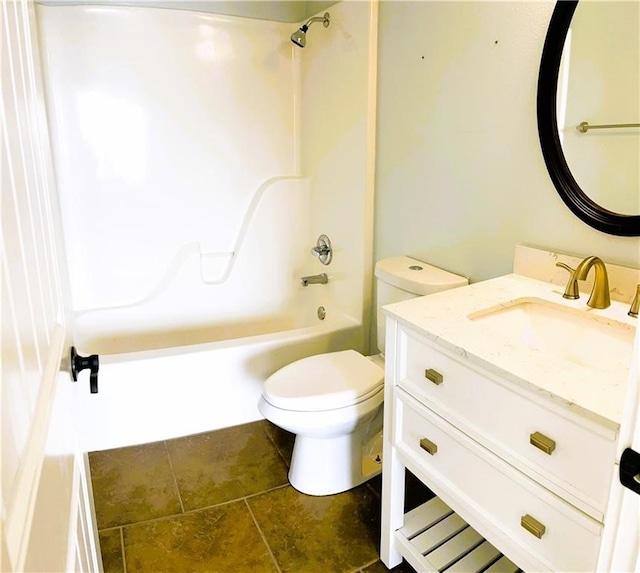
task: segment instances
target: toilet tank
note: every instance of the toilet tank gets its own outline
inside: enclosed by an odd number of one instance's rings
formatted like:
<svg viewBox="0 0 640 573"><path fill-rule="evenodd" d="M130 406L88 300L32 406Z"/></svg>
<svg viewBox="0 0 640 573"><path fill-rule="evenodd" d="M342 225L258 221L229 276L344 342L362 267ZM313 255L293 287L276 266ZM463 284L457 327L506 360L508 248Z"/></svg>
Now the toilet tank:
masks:
<svg viewBox="0 0 640 573"><path fill-rule="evenodd" d="M383 305L410 299L454 288L468 284L468 278L455 274L406 256L398 256L380 260L375 265L376 289L377 342L379 351L384 353L385 333L385 316L381 309Z"/></svg>

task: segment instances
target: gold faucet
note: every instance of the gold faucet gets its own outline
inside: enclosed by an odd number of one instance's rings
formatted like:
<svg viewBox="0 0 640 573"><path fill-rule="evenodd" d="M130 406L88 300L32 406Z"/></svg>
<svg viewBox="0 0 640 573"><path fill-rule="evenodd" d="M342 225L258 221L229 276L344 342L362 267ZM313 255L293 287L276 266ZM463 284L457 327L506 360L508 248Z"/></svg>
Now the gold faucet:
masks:
<svg viewBox="0 0 640 573"><path fill-rule="evenodd" d="M602 260L594 255L586 258L579 264L575 270L563 263L556 263L556 265L569 271L571 274L564 293L563 297L569 299L579 299L579 294L577 280L585 280L591 267L595 267L595 279L593 288L589 299L586 304L592 308L603 309L610 306L610 297L608 279L606 267Z"/></svg>

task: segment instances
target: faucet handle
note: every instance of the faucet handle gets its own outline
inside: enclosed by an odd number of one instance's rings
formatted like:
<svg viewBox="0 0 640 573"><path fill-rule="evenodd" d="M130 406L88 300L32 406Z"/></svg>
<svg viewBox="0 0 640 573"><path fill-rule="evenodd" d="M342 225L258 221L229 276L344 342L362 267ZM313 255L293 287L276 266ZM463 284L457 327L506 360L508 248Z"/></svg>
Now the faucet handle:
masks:
<svg viewBox="0 0 640 573"><path fill-rule="evenodd" d="M311 249L311 254L318 257L318 258L322 264L327 265L332 261L332 252L333 254L330 238L326 235L323 234L318 237L316 246Z"/></svg>
<svg viewBox="0 0 640 573"><path fill-rule="evenodd" d="M576 271L568 265L562 262L557 262L555 266L560 267L566 270L572 274Z"/></svg>
<svg viewBox="0 0 640 573"><path fill-rule="evenodd" d="M562 268L566 270L570 273L570 277L565 289L563 296L563 298L574 300L579 299L579 292L578 285L577 281L575 277L575 270L566 264L562 262L557 262L556 266Z"/></svg>
<svg viewBox="0 0 640 573"><path fill-rule="evenodd" d="M640 283L637 286L636 294L632 302L628 315L634 318L638 318L638 314L640 310Z"/></svg>

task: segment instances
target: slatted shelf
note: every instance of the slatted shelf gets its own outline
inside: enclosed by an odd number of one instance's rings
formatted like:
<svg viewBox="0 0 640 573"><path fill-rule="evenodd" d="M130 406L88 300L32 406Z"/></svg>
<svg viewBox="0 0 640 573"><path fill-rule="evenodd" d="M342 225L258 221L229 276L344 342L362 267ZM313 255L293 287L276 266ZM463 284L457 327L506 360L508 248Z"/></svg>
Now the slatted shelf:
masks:
<svg viewBox="0 0 640 573"><path fill-rule="evenodd" d="M520 569L472 528L437 496L404 515L404 526L395 532L398 548L408 562L420 573L519 573Z"/></svg>

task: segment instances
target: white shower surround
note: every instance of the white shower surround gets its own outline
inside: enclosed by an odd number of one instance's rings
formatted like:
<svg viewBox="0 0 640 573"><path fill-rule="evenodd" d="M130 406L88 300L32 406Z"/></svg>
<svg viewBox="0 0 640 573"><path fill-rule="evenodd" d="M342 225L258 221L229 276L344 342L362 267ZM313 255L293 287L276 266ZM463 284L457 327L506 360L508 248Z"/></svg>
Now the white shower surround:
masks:
<svg viewBox="0 0 640 573"><path fill-rule="evenodd" d="M57 180L60 198L74 322L74 342L82 353L101 353L100 394L83 396L88 425L95 422L85 445L90 449L102 449L214 429L260 418L256 405L261 379L289 361L314 353L351 347L366 351L371 294L377 4L367 2L343 2L331 7L332 26L314 30L304 51L288 42L295 25L193 12L118 6L38 6L38 12ZM309 252L321 232L330 236L335 250L332 264L325 268ZM328 272L330 284L301 288L299 276ZM181 365L197 356L198 370L188 366L180 377L166 357ZM327 308L329 320L320 324L314 314L320 303ZM167 424L171 404L181 413ZM145 364L146 375L135 365Z"/></svg>

